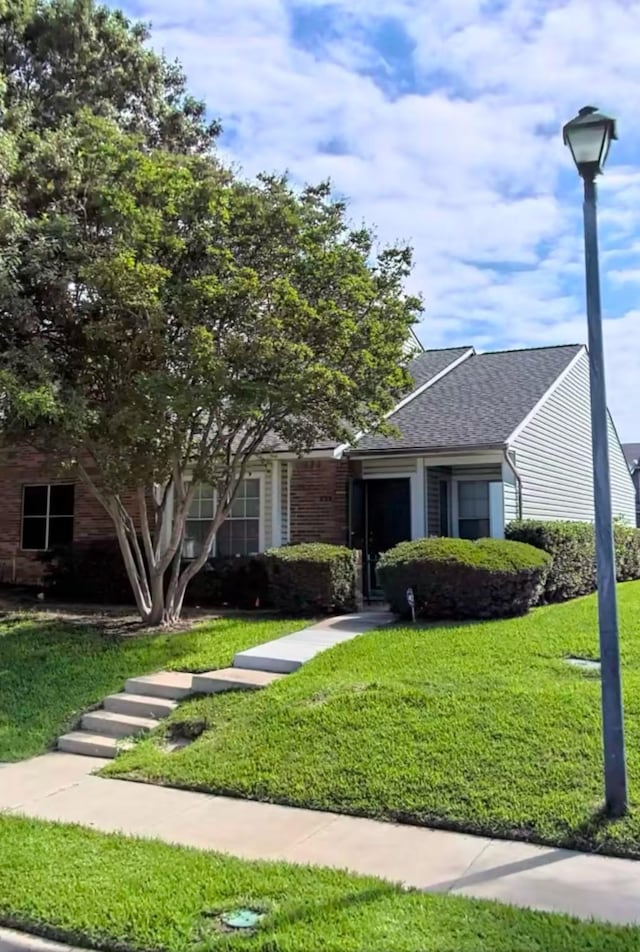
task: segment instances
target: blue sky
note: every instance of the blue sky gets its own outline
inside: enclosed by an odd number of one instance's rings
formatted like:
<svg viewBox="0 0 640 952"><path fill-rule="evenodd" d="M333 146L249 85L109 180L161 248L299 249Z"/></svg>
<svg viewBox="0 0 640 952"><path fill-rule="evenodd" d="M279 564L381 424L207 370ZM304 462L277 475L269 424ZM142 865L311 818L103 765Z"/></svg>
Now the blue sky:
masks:
<svg viewBox="0 0 640 952"><path fill-rule="evenodd" d="M191 88L223 123L222 152L247 174L287 170L299 183L331 177L336 191L349 199L353 219L375 225L381 241L408 240L415 247L416 265L410 286L424 295L426 310L418 333L426 347L469 344L488 349L585 341L580 183L560 138L560 128L583 104L592 103L618 117L620 141L614 144L600 188L601 249L609 402L622 439L640 440L640 56L640 1L626 0L290 0L126 0L126 11L152 24L152 44L183 63Z"/></svg>

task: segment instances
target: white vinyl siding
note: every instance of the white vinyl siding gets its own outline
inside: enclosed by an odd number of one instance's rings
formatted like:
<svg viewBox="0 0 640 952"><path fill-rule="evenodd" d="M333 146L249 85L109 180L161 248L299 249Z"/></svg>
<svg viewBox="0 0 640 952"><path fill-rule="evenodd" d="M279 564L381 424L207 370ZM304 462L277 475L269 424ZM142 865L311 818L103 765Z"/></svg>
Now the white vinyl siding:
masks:
<svg viewBox="0 0 640 952"><path fill-rule="evenodd" d="M623 519L631 526L636 526L636 495L632 477L613 422L610 417L608 431L612 494L612 511L614 518L619 517Z"/></svg>
<svg viewBox="0 0 640 952"><path fill-rule="evenodd" d="M369 478L391 478L395 476L404 476L415 473L417 469L417 460L414 458L392 457L387 458L371 459L366 459L362 461L362 477L366 479Z"/></svg>
<svg viewBox="0 0 640 952"><path fill-rule="evenodd" d="M523 519L560 519L594 521L588 356L584 351L563 380L514 441L515 463L522 480ZM634 515L633 488L615 430L610 424L610 446L613 512L633 521ZM515 489L505 494L505 507L507 520L515 515Z"/></svg>

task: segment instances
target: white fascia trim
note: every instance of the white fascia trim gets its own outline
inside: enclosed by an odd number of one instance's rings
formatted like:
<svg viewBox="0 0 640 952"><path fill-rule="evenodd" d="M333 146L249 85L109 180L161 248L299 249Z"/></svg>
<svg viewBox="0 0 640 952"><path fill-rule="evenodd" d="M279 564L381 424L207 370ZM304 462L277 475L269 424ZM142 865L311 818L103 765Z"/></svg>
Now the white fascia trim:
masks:
<svg viewBox="0 0 640 952"><path fill-rule="evenodd" d="M282 521L281 504L282 500L281 485L282 466L280 460L274 460L271 465L271 501L272 505L271 522L271 536L270 545L274 547L278 547L282 545Z"/></svg>
<svg viewBox="0 0 640 952"><path fill-rule="evenodd" d="M401 400L393 409L385 414L383 419L387 420L404 407L444 377L467 359L475 354L474 348L470 347L458 358L453 361L442 370L436 374ZM356 434L352 443L344 443L334 449L334 456L339 459L345 450L359 441L365 435L365 431L361 431Z"/></svg>
<svg viewBox="0 0 640 952"><path fill-rule="evenodd" d="M508 447L517 439L526 427L537 414L559 387L578 362L586 352L586 346L582 345L579 351L553 382L538 402L526 416L506 440L505 443Z"/></svg>
<svg viewBox="0 0 640 952"><path fill-rule="evenodd" d="M283 451L265 449L264 451L255 454L251 459L258 461L271 461L275 460L286 461L294 461L313 458L319 458L332 459L335 455L335 448L321 449L311 450L301 455L289 450Z"/></svg>

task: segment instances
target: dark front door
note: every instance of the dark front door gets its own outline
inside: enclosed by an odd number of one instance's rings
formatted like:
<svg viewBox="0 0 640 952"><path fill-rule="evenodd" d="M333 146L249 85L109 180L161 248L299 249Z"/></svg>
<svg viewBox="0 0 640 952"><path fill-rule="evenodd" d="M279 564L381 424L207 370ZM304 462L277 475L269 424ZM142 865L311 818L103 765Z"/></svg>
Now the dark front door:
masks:
<svg viewBox="0 0 640 952"><path fill-rule="evenodd" d="M369 595L377 589L375 570L380 555L398 543L411 538L410 483L409 478L354 480L351 497L351 543L353 547L361 548L363 552L364 595Z"/></svg>

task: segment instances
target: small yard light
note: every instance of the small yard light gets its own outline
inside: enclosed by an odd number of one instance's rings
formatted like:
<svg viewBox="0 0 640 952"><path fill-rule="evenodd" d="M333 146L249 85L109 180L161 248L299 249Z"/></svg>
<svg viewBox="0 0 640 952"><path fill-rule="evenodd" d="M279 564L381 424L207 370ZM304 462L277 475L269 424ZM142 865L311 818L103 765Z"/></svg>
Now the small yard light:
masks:
<svg viewBox="0 0 640 952"><path fill-rule="evenodd" d="M563 129L563 141L569 147L584 185L584 229L587 315L589 348L597 574L597 592L600 647L605 796L607 814L621 817L626 811L628 805L616 590L616 578L608 439L608 417L605 378L598 253L596 177L602 173L612 139L617 139L615 120L604 115L591 106L585 106Z"/></svg>

